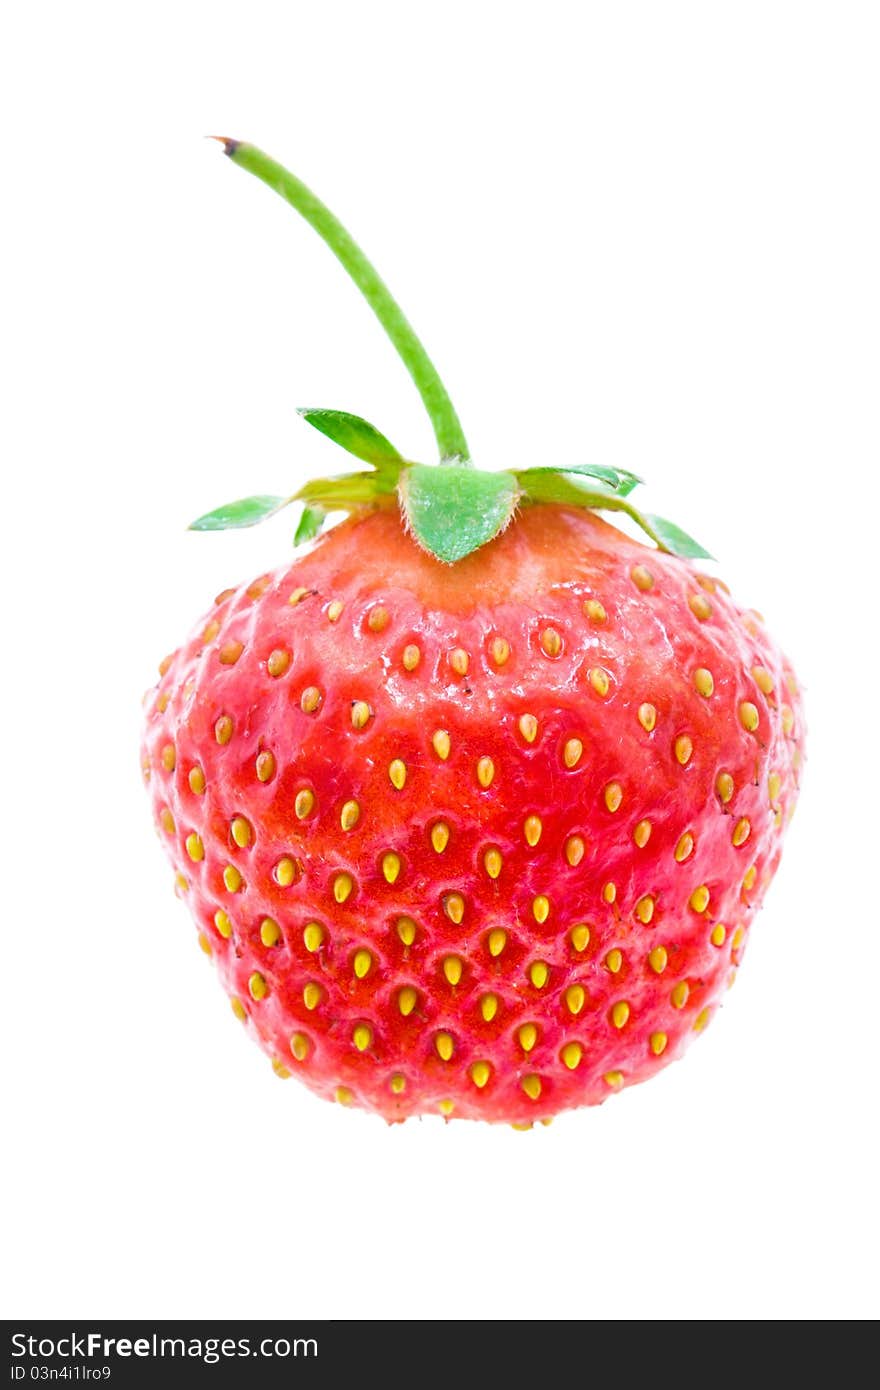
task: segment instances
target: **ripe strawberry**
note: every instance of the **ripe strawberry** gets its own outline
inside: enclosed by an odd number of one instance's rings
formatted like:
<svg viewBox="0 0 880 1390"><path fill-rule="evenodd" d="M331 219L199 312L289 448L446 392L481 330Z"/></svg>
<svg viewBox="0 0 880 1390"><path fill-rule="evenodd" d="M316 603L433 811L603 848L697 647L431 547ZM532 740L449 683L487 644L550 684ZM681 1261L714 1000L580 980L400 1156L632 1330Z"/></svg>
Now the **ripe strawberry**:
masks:
<svg viewBox="0 0 880 1390"><path fill-rule="evenodd" d="M754 613L739 610L722 586L670 551L706 554L676 526L638 513L627 497L638 479L611 469L530 469L489 475L462 465L467 450L448 397L427 393L447 467L409 466L371 425L339 412L305 412L308 421L372 465L373 471L307 484L301 534L318 530L326 508L354 513L296 562L221 596L184 645L162 664L160 682L148 698L143 763L161 836L236 1014L261 1042L280 1075L296 1074L317 1093L397 1119L426 1112L527 1124L569 1107L595 1103L661 1069L705 1026L740 964L750 924L779 861L782 833L796 801L802 720L795 676ZM317 225L301 185L258 152L229 142L227 153L279 189ZM207 515L198 528L250 524L285 502L260 496ZM589 507L626 511L660 544L651 550L599 519ZM379 317L411 335L423 374L432 366L382 286ZM335 220L319 205L325 238L333 244Z"/></svg>

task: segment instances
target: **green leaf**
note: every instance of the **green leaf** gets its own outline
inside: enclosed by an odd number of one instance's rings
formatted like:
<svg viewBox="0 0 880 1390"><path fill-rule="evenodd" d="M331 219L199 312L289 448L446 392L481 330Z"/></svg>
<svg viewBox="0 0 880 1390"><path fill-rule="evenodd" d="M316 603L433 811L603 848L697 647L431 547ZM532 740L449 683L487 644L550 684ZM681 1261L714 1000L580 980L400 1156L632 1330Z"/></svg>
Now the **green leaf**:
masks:
<svg viewBox="0 0 880 1390"><path fill-rule="evenodd" d="M298 412L310 425L332 440L349 453L379 469L400 468L404 461L400 454L381 432L368 422L360 417L343 411L318 408L301 408Z"/></svg>
<svg viewBox="0 0 880 1390"><path fill-rule="evenodd" d="M418 543L442 562L452 564L479 548L503 531L513 517L520 495L516 477L508 472L491 473L464 467L430 467L413 463L402 475L398 490L406 521Z"/></svg>
<svg viewBox="0 0 880 1390"><path fill-rule="evenodd" d="M294 547L299 546L313 539L320 533L326 516L325 508L314 506L304 506L294 537Z"/></svg>
<svg viewBox="0 0 880 1390"><path fill-rule="evenodd" d="M636 486L644 481L640 476L626 470L602 465L584 464L542 466L518 471L517 476L528 489L528 480L533 474L546 473L574 474L589 477L606 483L620 496L627 496Z"/></svg>
<svg viewBox="0 0 880 1390"><path fill-rule="evenodd" d="M714 557L693 538L674 523L656 515L644 514L646 520L652 528L664 549L676 555L688 558L702 558L713 559Z"/></svg>
<svg viewBox="0 0 880 1390"><path fill-rule="evenodd" d="M254 495L225 505L201 516L191 523L188 529L198 531L212 531L243 528L253 526L282 509L290 502L291 498L268 495Z"/></svg>

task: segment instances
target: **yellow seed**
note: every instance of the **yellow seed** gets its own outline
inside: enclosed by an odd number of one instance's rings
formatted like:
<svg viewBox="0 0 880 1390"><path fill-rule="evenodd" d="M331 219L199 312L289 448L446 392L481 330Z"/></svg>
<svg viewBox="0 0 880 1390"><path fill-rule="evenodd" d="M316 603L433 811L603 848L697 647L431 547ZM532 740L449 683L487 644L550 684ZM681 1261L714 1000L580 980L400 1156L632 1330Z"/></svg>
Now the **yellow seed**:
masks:
<svg viewBox="0 0 880 1390"><path fill-rule="evenodd" d="M348 1087L342 1086L338 1086L335 1091L335 1099L338 1104L348 1107L353 1104L354 1097L352 1092Z"/></svg>
<svg viewBox="0 0 880 1390"><path fill-rule="evenodd" d="M281 931L279 925L274 919L267 917L261 922L260 931L260 935L262 943L265 947L270 948L276 945L281 938Z"/></svg>
<svg viewBox="0 0 880 1390"><path fill-rule="evenodd" d="M614 948L605 956L605 964L609 971L614 974L619 973L623 964L623 956L621 950Z"/></svg>
<svg viewBox="0 0 880 1390"><path fill-rule="evenodd" d="M206 626L202 634L202 642L207 645L214 641L220 631L220 622L213 618ZM165 674L161 667L160 668L160 674ZM170 663L171 658L165 658Z"/></svg>
<svg viewBox="0 0 880 1390"><path fill-rule="evenodd" d="M656 707L652 704L647 702L640 705L638 712L638 718L641 725L647 732L651 732L655 728L657 719L657 712Z"/></svg>
<svg viewBox="0 0 880 1390"><path fill-rule="evenodd" d="M681 734L675 739L674 746L674 754L676 759L680 765L684 766L688 764L693 754L693 742L689 735L685 734Z"/></svg>
<svg viewBox="0 0 880 1390"><path fill-rule="evenodd" d="M664 1051L667 1045L668 1039L667 1035L663 1031L652 1033L649 1040L651 1051L656 1056L660 1056Z"/></svg>
<svg viewBox="0 0 880 1390"><path fill-rule="evenodd" d="M313 922L306 925L303 931L303 939L306 949L311 953L315 953L319 951L325 939L325 935L324 930L320 924Z"/></svg>
<svg viewBox="0 0 880 1390"><path fill-rule="evenodd" d="M732 842L735 847L739 847L747 841L751 832L751 826L748 818L743 817L735 825L732 836Z"/></svg>
<svg viewBox="0 0 880 1390"><path fill-rule="evenodd" d="M694 851L695 843L693 836L690 832L685 832L680 838L675 848L674 855L676 862L681 863L686 861Z"/></svg>
<svg viewBox="0 0 880 1390"><path fill-rule="evenodd" d="M297 794L295 798L294 807L295 814L299 820L307 818L313 810L315 805L315 797L313 792L308 789L302 789Z"/></svg>
<svg viewBox="0 0 880 1390"><path fill-rule="evenodd" d="M570 769L574 768L580 760L583 752L583 744L581 740L577 738L571 738L566 741L563 751L563 759L566 767Z"/></svg>
<svg viewBox="0 0 880 1390"><path fill-rule="evenodd" d="M759 727L759 714L757 708L752 702L745 701L740 704L738 713L740 721L744 729L749 732L754 732Z"/></svg>
<svg viewBox="0 0 880 1390"><path fill-rule="evenodd" d="M522 1089L529 1098L533 1101L537 1101L541 1094L542 1086L540 1078L535 1075L528 1075L522 1079L521 1084Z"/></svg>
<svg viewBox="0 0 880 1390"><path fill-rule="evenodd" d="M371 609L367 619L367 625L370 631L377 633L382 631L388 626L389 620L389 613L385 607L378 605Z"/></svg>
<svg viewBox="0 0 880 1390"><path fill-rule="evenodd" d="M471 1078L478 1089L482 1089L486 1086L491 1074L491 1067L486 1061L478 1061L473 1063L470 1069L470 1074Z"/></svg>
<svg viewBox="0 0 880 1390"><path fill-rule="evenodd" d="M545 962L541 961L534 961L529 968L529 977L533 986L537 989L543 989L546 985L549 978L549 968Z"/></svg>
<svg viewBox="0 0 880 1390"><path fill-rule="evenodd" d="M495 665L500 667L506 663L510 654L510 646L506 639L502 637L495 637L490 646L490 656Z"/></svg>
<svg viewBox="0 0 880 1390"><path fill-rule="evenodd" d="M444 1061L449 1061L453 1055L454 1049L454 1041L451 1035L445 1032L441 1032L436 1037L435 1042L435 1046L438 1056Z"/></svg>
<svg viewBox="0 0 880 1390"><path fill-rule="evenodd" d="M566 989L564 998L566 1006L570 1013L576 1016L582 1011L586 1000L586 996L584 988L578 984L573 984Z"/></svg>
<svg viewBox="0 0 880 1390"><path fill-rule="evenodd" d="M328 606L327 611L327 617L330 622L337 622L343 610L343 603L337 600L333 600Z"/></svg>
<svg viewBox="0 0 880 1390"><path fill-rule="evenodd" d="M406 1078L399 1074L395 1074L390 1079L389 1084L391 1091L397 1095L401 1094L405 1091L406 1085Z"/></svg>
<svg viewBox="0 0 880 1390"><path fill-rule="evenodd" d="M625 1001L618 1001L613 1005L611 1013L612 1021L615 1028L622 1029L627 1022L630 1016L630 1005Z"/></svg>
<svg viewBox="0 0 880 1390"><path fill-rule="evenodd" d="M391 781L396 790L402 790L406 781L407 771L405 763L400 759L394 759L389 765L388 772Z"/></svg>
<svg viewBox="0 0 880 1390"><path fill-rule="evenodd" d="M354 883L350 874L343 872L335 876L333 883L333 894L337 903L342 904L350 897L354 887Z"/></svg>
<svg viewBox="0 0 880 1390"><path fill-rule="evenodd" d="M566 842L564 851L566 859L569 865L573 867L580 863L584 856L585 850L585 843L582 837L576 835L568 838Z"/></svg>
<svg viewBox="0 0 880 1390"><path fill-rule="evenodd" d="M527 1132L533 1129L534 1125L533 1122L519 1122L517 1123L511 1123L510 1127L516 1131L523 1132Z"/></svg>
<svg viewBox="0 0 880 1390"><path fill-rule="evenodd" d="M647 844L650 839L652 828L650 820L644 819L636 824L633 831L633 839L638 848L642 848Z"/></svg>
<svg viewBox="0 0 880 1390"><path fill-rule="evenodd" d="M209 957L212 955L212 947L209 938L203 933L199 933L198 939L198 943L202 951Z"/></svg>
<svg viewBox="0 0 880 1390"><path fill-rule="evenodd" d="M465 906L464 899L459 893L454 892L446 895L443 900L443 908L448 918L456 925L460 925L463 919Z"/></svg>
<svg viewBox="0 0 880 1390"><path fill-rule="evenodd" d="M469 664L469 657L467 652L461 648L456 648L450 653L449 660L450 666L455 673L462 676L467 675Z"/></svg>
<svg viewBox="0 0 880 1390"><path fill-rule="evenodd" d="M439 758L444 761L448 759L451 746L451 739L447 730L436 730L432 737L432 744L434 751Z"/></svg>
<svg viewBox="0 0 880 1390"><path fill-rule="evenodd" d="M352 703L350 716L352 727L357 730L363 729L371 718L372 712L370 705L366 702L362 700L357 700Z"/></svg>
<svg viewBox="0 0 880 1390"><path fill-rule="evenodd" d="M573 949L578 953L582 953L588 947L590 940L590 930L588 926L582 923L573 927L570 934L570 938Z"/></svg>
<svg viewBox="0 0 880 1390"><path fill-rule="evenodd" d="M247 1013L245 1008L241 1001L235 997L230 998L230 1005L235 1016L240 1021L245 1021L247 1017Z"/></svg>
<svg viewBox="0 0 880 1390"><path fill-rule="evenodd" d="M158 672L161 678L164 676L170 668L174 659L174 654L169 654L159 663Z"/></svg>
<svg viewBox="0 0 880 1390"><path fill-rule="evenodd" d="M561 654L563 646L563 640L560 633L554 627L547 627L542 632L540 636L540 644L543 651L549 658L556 658Z"/></svg>
<svg viewBox="0 0 880 1390"><path fill-rule="evenodd" d="M297 867L295 861L288 856L284 856L279 860L274 869L273 876L278 884L283 887L288 887L293 883L296 877L296 871Z"/></svg>
<svg viewBox="0 0 880 1390"><path fill-rule="evenodd" d="M602 603L594 599L587 599L583 605L583 611L586 617L592 622L599 625L604 624L607 619L607 613Z"/></svg>
<svg viewBox="0 0 880 1390"><path fill-rule="evenodd" d="M372 1029L365 1024L359 1024L355 1026L352 1035L352 1040L356 1049L360 1052L364 1052L371 1046L373 1039Z"/></svg>
<svg viewBox="0 0 880 1390"><path fill-rule="evenodd" d="M735 930L731 942L731 947L732 951L736 951L740 949L743 943L745 935L745 931L742 925L738 925Z"/></svg>
<svg viewBox="0 0 880 1390"><path fill-rule="evenodd" d="M414 644L408 644L404 649L402 655L402 662L404 669L410 672L414 671L418 666L420 662L421 654L419 647Z"/></svg>
<svg viewBox="0 0 880 1390"><path fill-rule="evenodd" d="M771 805L775 804L778 800L781 792L782 780L779 772L770 772L768 779L768 794Z"/></svg>
<svg viewBox="0 0 880 1390"><path fill-rule="evenodd" d="M735 788L734 780L728 772L722 771L718 773L715 782L715 789L716 793L723 804L729 803L733 796Z"/></svg>
<svg viewBox="0 0 880 1390"><path fill-rule="evenodd" d="M754 680L758 687L765 696L769 696L773 692L774 684L772 677L765 667L757 665L751 669L751 673Z"/></svg>
<svg viewBox="0 0 880 1390"><path fill-rule="evenodd" d="M491 956L495 958L501 955L505 948L507 940L507 934L505 930L500 928L495 928L490 933L488 939L488 948Z"/></svg>
<svg viewBox="0 0 880 1390"><path fill-rule="evenodd" d="M203 843L199 835L195 832L191 832L187 837L185 843L186 850L189 857L193 862L201 862L204 858L204 848Z"/></svg>
<svg viewBox="0 0 880 1390"><path fill-rule="evenodd" d="M713 929L710 936L711 943L715 946L720 948L724 944L726 937L726 931L725 926L719 923Z"/></svg>
<svg viewBox="0 0 880 1390"><path fill-rule="evenodd" d="M174 771L176 764L176 751L174 745L169 743L163 746L161 753L161 761L164 769L169 772Z"/></svg>
<svg viewBox="0 0 880 1390"><path fill-rule="evenodd" d="M561 1054L561 1058L565 1066L571 1070L575 1070L578 1066L581 1060L583 1053L582 1046L576 1042L570 1042L563 1047Z"/></svg>
<svg viewBox="0 0 880 1390"><path fill-rule="evenodd" d="M543 924L548 918L550 910L550 900L544 895L539 895L534 898L532 905L532 910L534 918L539 924Z"/></svg>
<svg viewBox="0 0 880 1390"><path fill-rule="evenodd" d="M460 958L456 956L447 956L443 962L443 972L448 983L454 987L460 982L463 969L463 964Z"/></svg>
<svg viewBox="0 0 880 1390"><path fill-rule="evenodd" d="M287 602L293 606L298 605L310 592L306 587L296 587L291 593Z"/></svg>
<svg viewBox="0 0 880 1390"><path fill-rule="evenodd" d="M443 821L434 824L431 829L430 836L433 849L438 853L443 853L448 845L450 834L449 826Z"/></svg>
<svg viewBox="0 0 880 1390"><path fill-rule="evenodd" d="M398 1008L401 1015L407 1017L412 1013L417 1003L418 999L417 991L411 986L405 986L399 991L398 998Z"/></svg>
<svg viewBox="0 0 880 1390"><path fill-rule="evenodd" d="M711 1009L707 1007L702 1010L695 1018L692 1026L694 1032L698 1033L703 1031L709 1022L711 1015Z"/></svg>
<svg viewBox="0 0 880 1390"><path fill-rule="evenodd" d="M530 744L534 742L537 736L538 730L538 721L534 715L527 713L520 716L518 723L519 732L525 741Z"/></svg>
<svg viewBox="0 0 880 1390"><path fill-rule="evenodd" d="M253 830L249 822L244 817L238 816L231 821L230 828L230 833L233 840L236 845L241 848L245 848L249 846L253 839Z"/></svg>
<svg viewBox="0 0 880 1390"><path fill-rule="evenodd" d="M370 952L364 948L357 950L353 959L353 970L357 979L364 979L369 972L372 964L372 957Z"/></svg>
<svg viewBox="0 0 880 1390"><path fill-rule="evenodd" d="M236 893L242 888L242 877L238 869L233 865L227 865L224 869L223 874L223 878L226 889L232 893Z"/></svg>
<svg viewBox="0 0 880 1390"><path fill-rule="evenodd" d="M503 864L502 856L499 850L493 847L486 850L483 860L485 869L490 878L495 879L499 877Z"/></svg>
<svg viewBox="0 0 880 1390"><path fill-rule="evenodd" d="M752 865L747 871L743 879L743 888L746 892L751 891L756 881L757 873L756 865Z"/></svg>
<svg viewBox="0 0 880 1390"><path fill-rule="evenodd" d="M243 643L234 639L230 639L221 646L218 653L221 664L228 665L235 665L243 652Z"/></svg>
<svg viewBox="0 0 880 1390"><path fill-rule="evenodd" d="M651 968L656 974L662 974L666 969L668 962L668 955L666 949L662 946L657 946L651 950L648 957L648 961Z"/></svg>
<svg viewBox="0 0 880 1390"><path fill-rule="evenodd" d="M381 864L383 875L386 880L389 884L394 884L399 876L401 868L401 861L399 856L393 851L389 851L384 854L382 858Z"/></svg>
<svg viewBox="0 0 880 1390"><path fill-rule="evenodd" d="M480 758L477 764L477 779L482 787L487 788L491 785L495 774L495 767L492 758L488 756L485 756Z"/></svg>
<svg viewBox="0 0 880 1390"><path fill-rule="evenodd" d="M655 899L650 895L645 895L638 900L635 906L635 913L638 918L644 925L648 925L651 921L653 917L655 904Z"/></svg>
<svg viewBox="0 0 880 1390"><path fill-rule="evenodd" d="M438 1102L438 1110L447 1119L453 1114L455 1107L455 1103L450 1099L445 1099Z"/></svg>
<svg viewBox="0 0 880 1390"><path fill-rule="evenodd" d="M416 930L416 924L412 918L406 916L402 916L397 920L396 927L397 933L400 939L405 946L411 946L415 940Z"/></svg>
<svg viewBox="0 0 880 1390"><path fill-rule="evenodd" d="M309 686L304 689L301 696L300 705L303 712L309 714L313 713L318 709L322 698L320 690L314 686Z"/></svg>
<svg viewBox="0 0 880 1390"><path fill-rule="evenodd" d="M650 572L644 565L635 565L630 572L630 577L635 585L639 590L644 592L648 591L653 587L654 581Z"/></svg>
<svg viewBox="0 0 880 1390"><path fill-rule="evenodd" d="M314 1011L317 1007L321 1000L323 993L321 986L314 982L310 982L305 985L303 992L303 1001L306 1008L310 1011Z"/></svg>
<svg viewBox="0 0 880 1390"><path fill-rule="evenodd" d="M623 797L623 790L620 783L615 781L608 784L604 790L604 801L607 809L613 813L617 811L622 803Z"/></svg>
<svg viewBox="0 0 880 1390"><path fill-rule="evenodd" d="M292 1073L277 1059L271 1059L271 1065L274 1072L280 1079L288 1079Z"/></svg>
<svg viewBox="0 0 880 1390"><path fill-rule="evenodd" d="M485 1022L491 1022L497 1014L498 1006L498 999L496 995L492 993L488 993L482 997L480 1003L481 1013Z"/></svg>
<svg viewBox="0 0 880 1390"><path fill-rule="evenodd" d="M676 1009L682 1009L687 1002L690 993L688 983L684 980L675 985L671 993L671 1002Z"/></svg>
<svg viewBox="0 0 880 1390"><path fill-rule="evenodd" d="M604 1074L603 1078L606 1084L613 1090L618 1090L622 1088L624 1081L624 1076L622 1072L618 1070L611 1070Z"/></svg>
<svg viewBox="0 0 880 1390"><path fill-rule="evenodd" d="M220 745L225 745L230 741L233 730L233 724L232 720L229 716L223 715L218 718L214 726L214 731L216 742Z"/></svg>
<svg viewBox="0 0 880 1390"><path fill-rule="evenodd" d="M695 688L700 695L707 698L711 696L714 692L714 679L712 673L706 668L697 668L694 674L694 684Z"/></svg>
<svg viewBox="0 0 880 1390"><path fill-rule="evenodd" d="M527 1053L533 1049L537 1041L538 1035L537 1027L532 1023L525 1023L518 1028L517 1033L517 1039L523 1051Z"/></svg>
<svg viewBox="0 0 880 1390"><path fill-rule="evenodd" d="M794 727L794 717L793 712L788 705L782 705L781 716L783 731L786 736L790 736Z"/></svg>
<svg viewBox="0 0 880 1390"><path fill-rule="evenodd" d="M703 913L707 908L709 903L710 897L709 889L705 885L701 885L693 891L688 902L691 909L698 913Z"/></svg>
<svg viewBox="0 0 880 1390"><path fill-rule="evenodd" d="M164 713L167 709L171 699L172 691L165 689L158 697L156 703L156 710L160 713Z"/></svg>
<svg viewBox="0 0 880 1390"><path fill-rule="evenodd" d="M256 1001L262 1000L268 993L268 985L263 975L258 972L253 972L250 976L248 982L248 988L252 998Z"/></svg>
<svg viewBox="0 0 880 1390"><path fill-rule="evenodd" d="M229 939L232 933L232 923L227 913L219 908L214 915L214 924L219 934L225 939Z"/></svg>
<svg viewBox="0 0 880 1390"><path fill-rule="evenodd" d="M523 830L526 841L530 847L535 847L538 843L541 837L542 831L542 823L540 818L536 815L531 815L525 819Z"/></svg>
<svg viewBox="0 0 880 1390"><path fill-rule="evenodd" d="M608 672L601 667L593 668L588 671L588 679L595 692L603 698L608 695L610 688L610 678Z"/></svg>
<svg viewBox="0 0 880 1390"><path fill-rule="evenodd" d="M188 783L191 790L194 794L199 795L204 793L206 782L204 771L200 766L196 765L190 769L188 776Z"/></svg>
<svg viewBox="0 0 880 1390"><path fill-rule="evenodd" d="M259 753L255 761L255 769L258 780L263 783L270 781L274 775L276 770L276 761L274 756L271 751L265 750Z"/></svg>
<svg viewBox="0 0 880 1390"><path fill-rule="evenodd" d="M706 621L711 617L712 611L711 605L705 595L697 593L693 593L688 600L692 613L701 621Z"/></svg>
<svg viewBox="0 0 880 1390"><path fill-rule="evenodd" d="M287 650L280 649L275 649L271 652L267 661L267 670L269 675L274 678L280 677L287 669L290 663L290 654Z"/></svg>
<svg viewBox="0 0 880 1390"><path fill-rule="evenodd" d="M617 889L614 882L609 881L602 887L602 896L604 901L610 905L615 902L617 894Z"/></svg>
<svg viewBox="0 0 880 1390"><path fill-rule="evenodd" d="M308 1055L309 1049L309 1040L302 1032L295 1032L290 1039L290 1050L295 1059L300 1062L304 1061Z"/></svg>
<svg viewBox="0 0 880 1390"><path fill-rule="evenodd" d="M356 800L350 800L345 802L342 808L340 818L341 827L343 831L349 831L355 827L360 817L360 807Z"/></svg>

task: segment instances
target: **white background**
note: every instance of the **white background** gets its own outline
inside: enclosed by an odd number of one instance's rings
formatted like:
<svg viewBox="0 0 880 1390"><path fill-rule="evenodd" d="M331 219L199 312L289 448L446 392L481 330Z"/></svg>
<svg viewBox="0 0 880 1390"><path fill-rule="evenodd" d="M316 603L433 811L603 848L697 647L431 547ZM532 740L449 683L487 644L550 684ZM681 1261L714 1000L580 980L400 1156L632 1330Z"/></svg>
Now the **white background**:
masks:
<svg viewBox="0 0 880 1390"><path fill-rule="evenodd" d="M877 558L878 374L878 12L873 4L695 3L152 3L30 4L6 19L2 56L3 236L3 868L4 1272L7 1316L866 1318L877 1314L878 812ZM251 139L289 163L338 210L388 277L447 379L480 465L590 459L646 473L654 509L676 518L712 548L738 599L764 612L806 683L811 737L802 805L737 987L706 1037L653 1083L529 1133L431 1119L393 1128L280 1083L234 1021L171 888L138 776L139 699L161 659L220 589L288 559L291 517L249 533L196 537L183 528L200 511L251 491L282 492L344 460L294 416L297 404L361 411L411 454L432 458L430 432L414 390L362 301L310 230L202 137L213 132Z"/></svg>

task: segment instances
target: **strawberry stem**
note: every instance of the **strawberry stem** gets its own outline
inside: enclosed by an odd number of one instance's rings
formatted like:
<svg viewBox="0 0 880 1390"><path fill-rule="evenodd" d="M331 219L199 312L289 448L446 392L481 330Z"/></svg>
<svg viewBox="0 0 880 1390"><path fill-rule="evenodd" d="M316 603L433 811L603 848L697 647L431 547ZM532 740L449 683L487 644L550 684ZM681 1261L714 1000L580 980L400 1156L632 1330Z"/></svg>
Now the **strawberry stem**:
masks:
<svg viewBox="0 0 880 1390"><path fill-rule="evenodd" d="M460 421L442 380L417 335L381 277L345 228L325 204L297 177L254 146L224 138L224 151L233 162L257 177L282 196L312 227L331 249L369 303L411 375L431 420L442 460L467 463L470 455Z"/></svg>

